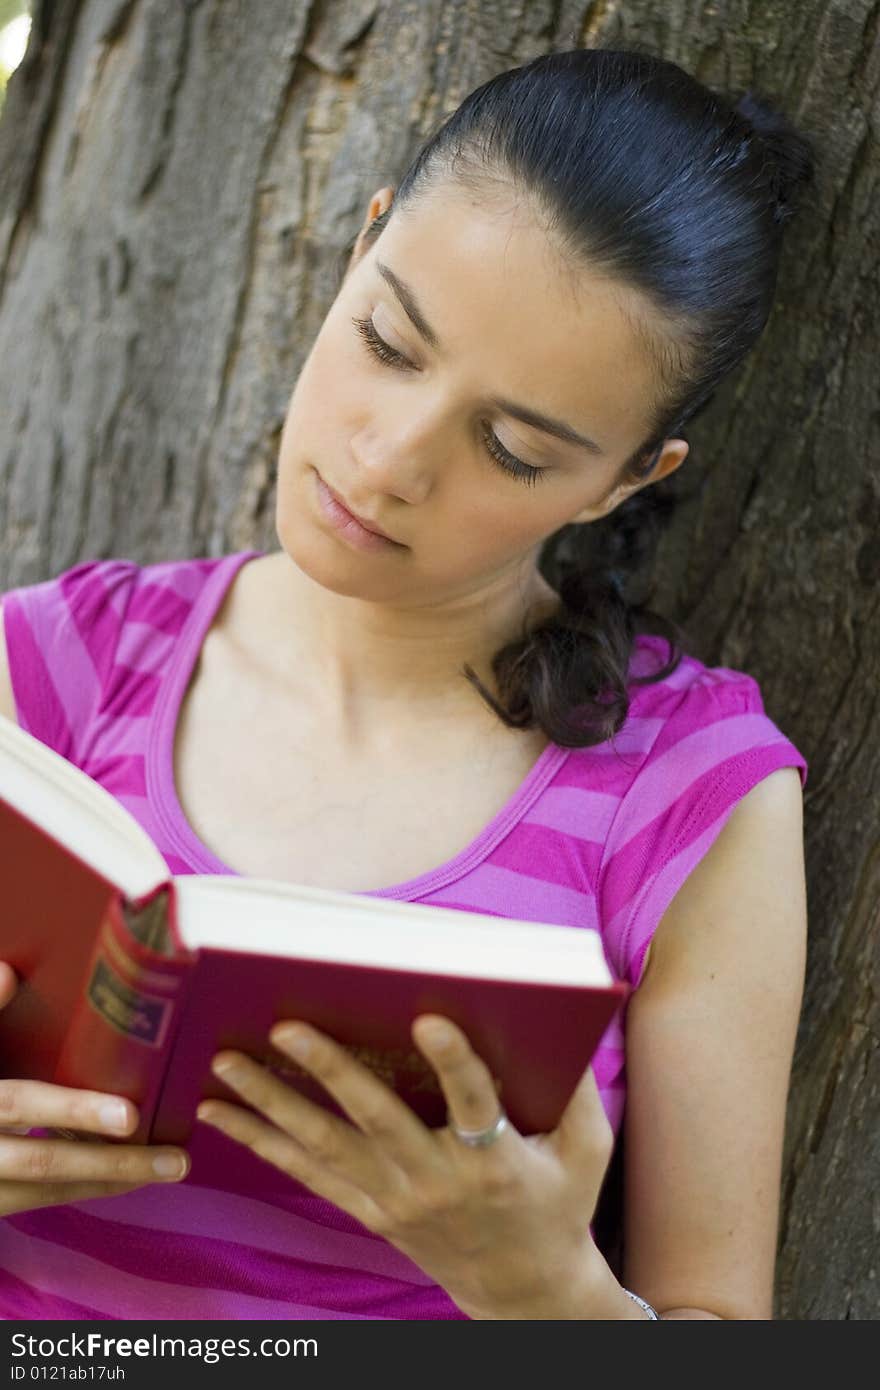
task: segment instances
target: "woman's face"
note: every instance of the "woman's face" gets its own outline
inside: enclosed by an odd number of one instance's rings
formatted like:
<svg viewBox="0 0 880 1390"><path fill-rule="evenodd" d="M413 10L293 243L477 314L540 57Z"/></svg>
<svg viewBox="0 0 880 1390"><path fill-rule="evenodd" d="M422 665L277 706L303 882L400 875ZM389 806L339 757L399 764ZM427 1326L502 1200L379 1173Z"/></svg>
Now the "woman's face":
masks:
<svg viewBox="0 0 880 1390"><path fill-rule="evenodd" d="M447 187L394 214L366 252L360 238L344 282L303 365L290 400L280 447L276 522L279 540L296 565L324 587L373 602L413 608L488 594L533 580L542 540L567 523L601 517L628 494L615 488L623 463L643 441L654 383L647 353L623 310L644 312L635 295L585 274L572 278L525 206L477 206L463 191ZM397 543L364 550L327 515L325 487ZM518 407L558 420L596 444L601 453L517 418ZM677 468L688 450L685 441L667 441L652 481ZM368 222L389 204L392 190L384 189L371 200Z"/></svg>

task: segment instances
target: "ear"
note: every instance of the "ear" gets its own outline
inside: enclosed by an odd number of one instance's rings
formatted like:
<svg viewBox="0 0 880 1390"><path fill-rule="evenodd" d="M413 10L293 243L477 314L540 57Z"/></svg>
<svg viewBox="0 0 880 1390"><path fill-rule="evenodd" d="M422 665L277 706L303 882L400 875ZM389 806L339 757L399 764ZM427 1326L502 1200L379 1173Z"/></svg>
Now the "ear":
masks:
<svg viewBox="0 0 880 1390"><path fill-rule="evenodd" d="M684 439L669 439L664 442L662 450L648 475L640 480L627 479L615 485L602 501L589 508L584 509L570 520L573 523L594 521L610 514L623 502L635 493L668 476L679 468L684 461L689 451L689 444Z"/></svg>
<svg viewBox="0 0 880 1390"><path fill-rule="evenodd" d="M373 221L384 213L392 203L395 191L394 186L385 186L372 194L365 218L357 237L347 268L346 274L355 266L365 252L364 242L369 228Z"/></svg>

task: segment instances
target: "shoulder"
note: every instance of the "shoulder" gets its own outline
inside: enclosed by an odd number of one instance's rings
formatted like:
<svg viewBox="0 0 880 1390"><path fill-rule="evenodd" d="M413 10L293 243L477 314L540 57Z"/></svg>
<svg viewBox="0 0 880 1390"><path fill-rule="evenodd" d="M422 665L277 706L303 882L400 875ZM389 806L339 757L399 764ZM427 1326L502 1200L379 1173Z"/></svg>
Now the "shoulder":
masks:
<svg viewBox="0 0 880 1390"><path fill-rule="evenodd" d="M41 582L9 589L0 598L0 712L56 746L66 720L62 688L72 681L82 699L99 685L113 651L116 629L125 610L138 567L134 562L122 558L85 561Z"/></svg>
<svg viewBox="0 0 880 1390"><path fill-rule="evenodd" d="M806 782L807 762L798 748L766 712L757 679L747 673L723 666L709 667L688 654L669 676L653 684L635 685L628 718L621 732L623 749L619 762L626 770L615 775L625 782L615 799L602 849L598 893L607 949L618 972L635 984L639 979L653 933L672 900L718 838L729 818L754 788L780 770L790 770L780 783L791 784L791 773L799 788ZM634 666L642 674L662 666L667 654L665 641L642 638ZM756 795L740 819L752 817L777 792L768 790Z"/></svg>
<svg viewBox="0 0 880 1390"><path fill-rule="evenodd" d="M782 950L794 963L798 982L802 971L806 926L806 895L803 834L803 789L798 767L780 766L757 782L735 803L717 837L688 874L663 913L645 958L639 983L650 977L707 979L720 966L734 982L744 970L751 977L757 968L764 975L776 951ZM777 959L773 967L778 981L783 963Z"/></svg>
<svg viewBox="0 0 880 1390"><path fill-rule="evenodd" d="M720 665L709 666L687 652L671 675L655 683L635 687L628 717L644 730L643 757L636 773L639 800L644 804L648 792L650 805L659 810L655 796L661 796L668 806L678 800L683 804L732 793L735 801L757 781L756 773L768 773L789 761L800 770L802 784L806 784L807 762L792 741L767 712L758 679L742 670ZM661 639L642 639L640 654L649 641L654 653Z"/></svg>
<svg viewBox="0 0 880 1390"><path fill-rule="evenodd" d="M84 561L47 580L7 590L2 596L2 647L0 651L0 711L69 759L76 761L92 721L115 677L126 630L135 634L135 648L151 633L166 640L181 626L185 613L217 561L183 560L144 566L126 557ZM139 653L124 651L122 661L127 669L136 669Z"/></svg>
<svg viewBox="0 0 880 1390"><path fill-rule="evenodd" d="M716 718L719 712L765 712L759 684L755 677L742 670L722 665L708 665L692 653L685 651L672 672L658 680L651 678L668 663L669 645L660 637L642 634L635 639L630 664L630 716L651 717L663 722L674 718L677 723L697 727Z"/></svg>
<svg viewBox="0 0 880 1390"><path fill-rule="evenodd" d="M768 762L767 771L778 753L800 769L802 783L806 782L807 762L780 726L768 715L758 680L752 675L736 668L708 665L686 652L672 673L662 679L644 684L632 684L628 718L614 742L626 741L628 734L637 756L631 760L634 784L639 781L639 796L642 800L647 782L661 783L675 768L676 774L667 785L671 795L694 791L694 781L707 773L715 786L719 769L729 772L749 757ZM662 668L668 654L666 643L660 638L641 636L635 644L631 667L632 675L646 676Z"/></svg>
<svg viewBox="0 0 880 1390"><path fill-rule="evenodd" d="M686 651L672 672L660 679L647 680L667 664L670 649L663 638L639 634L634 644L630 665L629 704L626 720L613 738L602 744L574 751L574 775L579 769L587 782L594 777L596 758L613 777L613 793L621 797L638 786L638 796L643 799L645 787L652 779L659 782L674 765L682 775L696 775L745 750L780 741L790 742L768 714L757 678L743 671L725 666L710 666Z"/></svg>

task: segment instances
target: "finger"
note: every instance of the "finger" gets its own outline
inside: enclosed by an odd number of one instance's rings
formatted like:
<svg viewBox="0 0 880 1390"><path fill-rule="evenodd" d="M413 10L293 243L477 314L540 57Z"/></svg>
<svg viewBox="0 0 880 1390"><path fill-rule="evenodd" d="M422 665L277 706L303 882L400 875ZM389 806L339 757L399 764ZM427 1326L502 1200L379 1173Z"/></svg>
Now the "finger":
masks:
<svg viewBox="0 0 880 1390"><path fill-rule="evenodd" d="M418 1046L436 1072L447 1103L451 1123L462 1129L479 1130L491 1127L498 1119L501 1107L494 1080L486 1064L473 1050L464 1033L449 1020L438 1016L424 1015L415 1021L413 1035Z"/></svg>
<svg viewBox="0 0 880 1390"><path fill-rule="evenodd" d="M18 1181L39 1185L76 1182L117 1182L141 1185L152 1182L181 1180L189 1169L189 1159L186 1151L169 1147L146 1147L3 1135L0 1139L0 1181Z"/></svg>
<svg viewBox="0 0 880 1390"><path fill-rule="evenodd" d="M0 1008L4 1007L14 996L18 987L18 977L10 965L4 961L0 961Z"/></svg>
<svg viewBox="0 0 880 1390"><path fill-rule="evenodd" d="M16 1080L0 1080L0 1128L62 1128L117 1135L129 1134L137 1125L138 1113L136 1107L125 1098L92 1091L74 1089L36 1081Z"/></svg>
<svg viewBox="0 0 880 1390"><path fill-rule="evenodd" d="M348 1120L330 1113L326 1107L310 1101L288 1084L244 1054L224 1053L215 1058L213 1069L245 1101L256 1108L324 1170L331 1170L350 1184L374 1195L399 1189L402 1174L388 1155Z"/></svg>
<svg viewBox="0 0 880 1390"><path fill-rule="evenodd" d="M333 1168L354 1182L375 1180L375 1166L363 1135L350 1123L304 1097L289 1084L245 1054L229 1052L219 1054L212 1063L213 1072L250 1106L257 1110L322 1164Z"/></svg>
<svg viewBox="0 0 880 1390"><path fill-rule="evenodd" d="M294 1059L316 1079L346 1113L360 1132L375 1141L386 1155L403 1168L424 1163L435 1154L431 1133L416 1115L384 1081L340 1044L304 1024L288 1022L273 1027L270 1036L273 1045ZM312 1148L308 1133L303 1132L302 1141ZM314 1120L323 1112L312 1106Z"/></svg>
<svg viewBox="0 0 880 1390"><path fill-rule="evenodd" d="M309 1189L347 1212L370 1229L376 1228L380 1214L378 1206L368 1194L313 1156L292 1137L250 1111L229 1103L212 1099L201 1103L197 1110L197 1118L244 1145L259 1157Z"/></svg>
<svg viewBox="0 0 880 1390"><path fill-rule="evenodd" d="M593 1164L603 1161L603 1170L610 1159L614 1144L614 1133L602 1102L592 1066L588 1066L568 1102L555 1132L555 1140L560 1154L577 1162Z"/></svg>

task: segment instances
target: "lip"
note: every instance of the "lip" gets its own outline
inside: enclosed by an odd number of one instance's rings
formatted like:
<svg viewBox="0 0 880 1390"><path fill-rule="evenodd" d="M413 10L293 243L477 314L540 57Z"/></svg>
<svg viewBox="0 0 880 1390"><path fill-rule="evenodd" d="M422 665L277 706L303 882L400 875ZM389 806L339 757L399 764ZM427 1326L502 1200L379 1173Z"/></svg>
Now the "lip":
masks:
<svg viewBox="0 0 880 1390"><path fill-rule="evenodd" d="M396 541L379 528L363 520L350 510L339 495L325 482L319 473L315 470L318 497L323 514L339 533L356 548L364 550L386 549L391 547L405 548L402 543Z"/></svg>

